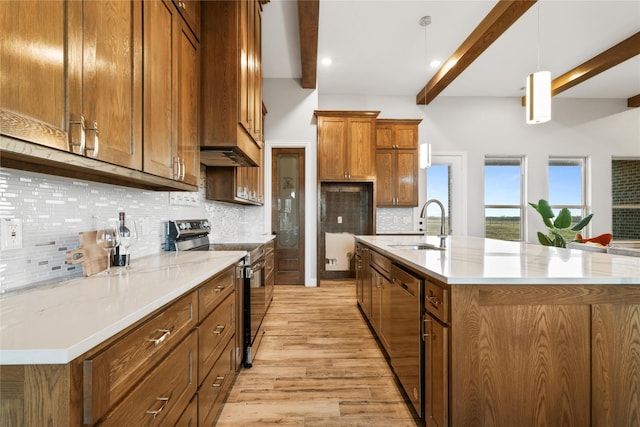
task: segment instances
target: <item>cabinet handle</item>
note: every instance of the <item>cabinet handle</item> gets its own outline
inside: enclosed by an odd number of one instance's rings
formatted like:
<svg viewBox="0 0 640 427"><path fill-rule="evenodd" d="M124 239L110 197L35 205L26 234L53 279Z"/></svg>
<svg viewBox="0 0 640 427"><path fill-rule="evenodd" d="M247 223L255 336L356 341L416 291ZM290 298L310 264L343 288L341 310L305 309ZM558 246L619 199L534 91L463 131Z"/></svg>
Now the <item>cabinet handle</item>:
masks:
<svg viewBox="0 0 640 427"><path fill-rule="evenodd" d="M438 297L434 295L431 295L427 297L427 299L431 304L432 305L437 308L437 306L442 304L442 302Z"/></svg>
<svg viewBox="0 0 640 427"><path fill-rule="evenodd" d="M92 146L86 146L86 150L91 151L93 151L93 156L91 156L95 158L98 156L99 150L99 136L98 125L97 121L93 121L93 127L91 128L87 128L84 130L89 131L94 131L94 145Z"/></svg>
<svg viewBox="0 0 640 427"><path fill-rule="evenodd" d="M179 180L183 182L186 174L186 169L184 159L180 159L181 169L181 173L179 177Z"/></svg>
<svg viewBox="0 0 640 427"><path fill-rule="evenodd" d="M225 376L218 376L217 375L216 380L212 385L212 387L221 387L224 382L225 378Z"/></svg>
<svg viewBox="0 0 640 427"><path fill-rule="evenodd" d="M218 293L225 289L225 286L224 285L220 285L215 288L214 292Z"/></svg>
<svg viewBox="0 0 640 427"><path fill-rule="evenodd" d="M153 415L154 420L160 413L161 413L168 403L169 399L168 397L159 397L155 400L162 402L160 407L158 409L154 410L149 410L145 412L148 414Z"/></svg>
<svg viewBox="0 0 640 427"><path fill-rule="evenodd" d="M431 320L425 318L423 324L423 329L422 333L423 339L424 339L431 336L429 332L428 334L426 331L428 329L426 324L431 322Z"/></svg>
<svg viewBox="0 0 640 427"><path fill-rule="evenodd" d="M218 325L212 332L212 334L216 335L220 335L224 330L225 329L225 325Z"/></svg>
<svg viewBox="0 0 640 427"><path fill-rule="evenodd" d="M160 332L164 334L160 337L156 339L148 339L148 341L153 342L155 347L165 341L168 336L170 335L171 331L167 329L159 329L155 332Z"/></svg>
<svg viewBox="0 0 640 427"><path fill-rule="evenodd" d="M80 120L69 121L69 125L75 124L79 124L80 126L80 142L78 143L71 142L69 143L70 147L80 147L80 154L84 155L85 153L85 145L86 140L85 135L85 121L84 117L80 114Z"/></svg>
<svg viewBox="0 0 640 427"><path fill-rule="evenodd" d="M180 8L185 9L185 7L186 7L184 2L182 1L181 1L178 3Z"/></svg>

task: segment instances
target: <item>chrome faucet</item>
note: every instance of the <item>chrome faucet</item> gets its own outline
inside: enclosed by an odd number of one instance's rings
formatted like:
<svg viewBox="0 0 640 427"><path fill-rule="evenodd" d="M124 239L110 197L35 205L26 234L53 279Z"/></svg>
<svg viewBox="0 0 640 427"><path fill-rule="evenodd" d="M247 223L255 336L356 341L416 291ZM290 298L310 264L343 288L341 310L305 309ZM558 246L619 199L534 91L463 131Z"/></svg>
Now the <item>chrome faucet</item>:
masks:
<svg viewBox="0 0 640 427"><path fill-rule="evenodd" d="M440 248L446 248L445 240L447 236L445 230L445 209L443 204L439 200L435 199L429 199L423 206L421 212L420 217L425 219L424 232L426 237L427 233L426 215L428 206L432 203L436 204L440 207L441 213L441 222L440 233L438 236L440 239Z"/></svg>

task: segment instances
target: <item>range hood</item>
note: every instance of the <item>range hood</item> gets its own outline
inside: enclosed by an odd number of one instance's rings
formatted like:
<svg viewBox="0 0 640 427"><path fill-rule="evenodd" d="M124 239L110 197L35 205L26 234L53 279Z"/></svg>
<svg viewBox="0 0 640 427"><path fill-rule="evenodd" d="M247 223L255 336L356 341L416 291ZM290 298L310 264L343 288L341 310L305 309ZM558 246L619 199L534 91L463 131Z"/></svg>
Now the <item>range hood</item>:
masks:
<svg viewBox="0 0 640 427"><path fill-rule="evenodd" d="M239 167L253 166L257 166L259 165L255 162L237 147L233 148L227 147L223 148L207 147L201 147L200 154L200 163L207 166Z"/></svg>

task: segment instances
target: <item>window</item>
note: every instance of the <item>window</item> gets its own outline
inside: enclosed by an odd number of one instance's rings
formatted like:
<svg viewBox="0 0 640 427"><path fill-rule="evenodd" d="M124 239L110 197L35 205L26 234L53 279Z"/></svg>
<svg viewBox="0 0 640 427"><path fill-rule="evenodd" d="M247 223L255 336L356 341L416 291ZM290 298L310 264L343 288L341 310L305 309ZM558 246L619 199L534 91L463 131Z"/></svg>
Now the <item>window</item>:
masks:
<svg viewBox="0 0 640 427"><path fill-rule="evenodd" d="M445 229L450 235L451 231L451 176L450 165L446 164L432 164L426 171L426 200L436 199L442 202L445 208ZM435 204L431 204L428 208L426 217L427 221L426 226L427 234L432 235L436 235L440 234L441 214L440 208Z"/></svg>
<svg viewBox="0 0 640 427"><path fill-rule="evenodd" d="M484 175L485 185L484 191L485 201L485 237L504 240L522 240L524 227L524 188L523 157L485 157Z"/></svg>
<svg viewBox="0 0 640 427"><path fill-rule="evenodd" d="M612 196L613 201L612 212L612 232L614 240L640 240L640 159L623 158L612 160Z"/></svg>
<svg viewBox="0 0 640 427"><path fill-rule="evenodd" d="M558 215L562 208L567 208L571 212L572 218L572 224L576 224L579 220L587 214L586 191L586 158L569 158L553 157L549 159L548 174L548 201L554 213ZM576 232L567 229L562 235L569 241L575 238Z"/></svg>

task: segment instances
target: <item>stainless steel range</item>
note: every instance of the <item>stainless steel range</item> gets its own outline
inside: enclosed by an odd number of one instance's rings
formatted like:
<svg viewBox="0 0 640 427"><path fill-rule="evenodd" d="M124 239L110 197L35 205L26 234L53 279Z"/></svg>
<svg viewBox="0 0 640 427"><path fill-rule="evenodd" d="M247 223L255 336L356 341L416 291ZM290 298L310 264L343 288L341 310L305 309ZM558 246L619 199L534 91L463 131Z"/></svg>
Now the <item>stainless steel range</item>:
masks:
<svg viewBox="0 0 640 427"><path fill-rule="evenodd" d="M243 273L244 337L243 365L248 368L252 366L253 358L261 337L261 324L266 313L264 271L264 248L262 244L256 243L211 243L209 237L211 227L207 220L200 219L196 220L171 220L167 222L165 233L165 251L240 250L247 251L247 255L244 260L243 267Z"/></svg>

